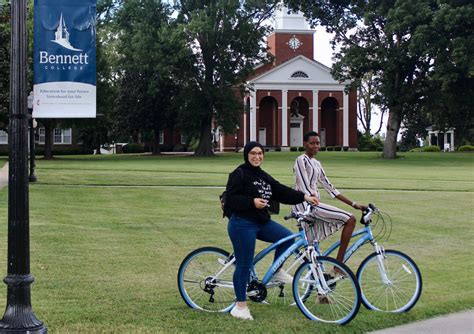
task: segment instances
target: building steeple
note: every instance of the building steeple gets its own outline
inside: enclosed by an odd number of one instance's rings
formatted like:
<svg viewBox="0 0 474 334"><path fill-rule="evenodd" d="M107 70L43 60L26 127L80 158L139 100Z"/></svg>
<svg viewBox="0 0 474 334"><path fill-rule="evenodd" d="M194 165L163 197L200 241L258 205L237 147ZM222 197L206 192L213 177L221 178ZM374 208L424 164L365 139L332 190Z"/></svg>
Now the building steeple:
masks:
<svg viewBox="0 0 474 334"><path fill-rule="evenodd" d="M313 41L314 30L311 29L306 19L301 12L296 13L290 12L281 2L278 6L273 18L274 32L267 38L268 52L272 54L275 58L275 66L297 56L302 55L309 59L313 59L314 44Z"/></svg>
<svg viewBox="0 0 474 334"><path fill-rule="evenodd" d="M297 32L299 31L304 32L308 32L310 29L309 25L306 19L301 12L294 13L292 12L290 13L288 8L281 3L280 3L274 15L274 27L275 31L290 31Z"/></svg>

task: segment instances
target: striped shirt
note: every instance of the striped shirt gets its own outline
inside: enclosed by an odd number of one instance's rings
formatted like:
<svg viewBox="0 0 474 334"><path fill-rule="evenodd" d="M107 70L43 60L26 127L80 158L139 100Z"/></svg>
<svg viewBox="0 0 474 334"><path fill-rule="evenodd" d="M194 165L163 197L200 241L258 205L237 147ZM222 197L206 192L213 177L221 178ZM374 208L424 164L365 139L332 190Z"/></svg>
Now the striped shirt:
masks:
<svg viewBox="0 0 474 334"><path fill-rule="evenodd" d="M330 182L326 176L321 164L318 160L308 157L305 153L296 159L294 169L296 189L301 191L308 195L315 195L319 200L320 196L318 188L318 182L325 189L332 198L336 197L340 193ZM312 239L320 241L325 239L341 228L350 219L351 214L341 209L324 203L321 203L312 209L309 217L315 222L310 228L314 231L309 239L307 233L308 242L312 242ZM292 211L303 212L307 207L308 203L304 202L294 206Z"/></svg>
<svg viewBox="0 0 474 334"><path fill-rule="evenodd" d="M313 158L308 157L305 153L296 158L294 167L295 181L295 189L303 192L307 195L311 195L316 196L319 200L320 196L317 184L320 183L330 196L333 198L340 194L340 193L329 181L320 162Z"/></svg>

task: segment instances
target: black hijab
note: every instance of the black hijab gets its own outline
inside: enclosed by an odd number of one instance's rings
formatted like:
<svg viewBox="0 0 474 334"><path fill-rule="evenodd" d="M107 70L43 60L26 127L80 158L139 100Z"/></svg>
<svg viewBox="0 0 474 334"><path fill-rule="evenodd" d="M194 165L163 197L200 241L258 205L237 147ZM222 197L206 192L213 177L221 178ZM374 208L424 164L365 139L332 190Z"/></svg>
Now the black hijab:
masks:
<svg viewBox="0 0 474 334"><path fill-rule="evenodd" d="M268 182L269 178L269 175L258 166L259 167L252 166L250 162L249 161L249 156L248 158L249 153L253 148L258 147L262 150L263 154L265 154L265 152L264 148L260 143L253 141L246 143L243 152L244 159L245 163L238 167L240 167L246 170L250 171L256 175L260 178Z"/></svg>

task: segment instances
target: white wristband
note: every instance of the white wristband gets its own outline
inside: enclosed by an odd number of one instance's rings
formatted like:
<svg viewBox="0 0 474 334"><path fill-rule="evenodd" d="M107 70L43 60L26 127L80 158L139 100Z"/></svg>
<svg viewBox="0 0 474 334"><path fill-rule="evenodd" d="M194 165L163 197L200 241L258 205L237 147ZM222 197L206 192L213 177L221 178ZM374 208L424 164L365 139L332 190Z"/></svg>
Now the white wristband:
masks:
<svg viewBox="0 0 474 334"><path fill-rule="evenodd" d="M356 202L352 202L351 206L354 208L356 208L357 203Z"/></svg>

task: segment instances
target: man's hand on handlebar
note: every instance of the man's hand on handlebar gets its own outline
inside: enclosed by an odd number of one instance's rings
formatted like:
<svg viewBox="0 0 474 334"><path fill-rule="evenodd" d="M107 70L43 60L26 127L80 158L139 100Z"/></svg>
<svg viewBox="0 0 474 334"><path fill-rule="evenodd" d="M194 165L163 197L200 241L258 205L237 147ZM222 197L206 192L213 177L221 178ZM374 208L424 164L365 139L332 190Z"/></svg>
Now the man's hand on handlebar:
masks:
<svg viewBox="0 0 474 334"><path fill-rule="evenodd" d="M310 196L306 195L304 196L304 200L315 206L316 206L320 203L318 198L314 196Z"/></svg>

